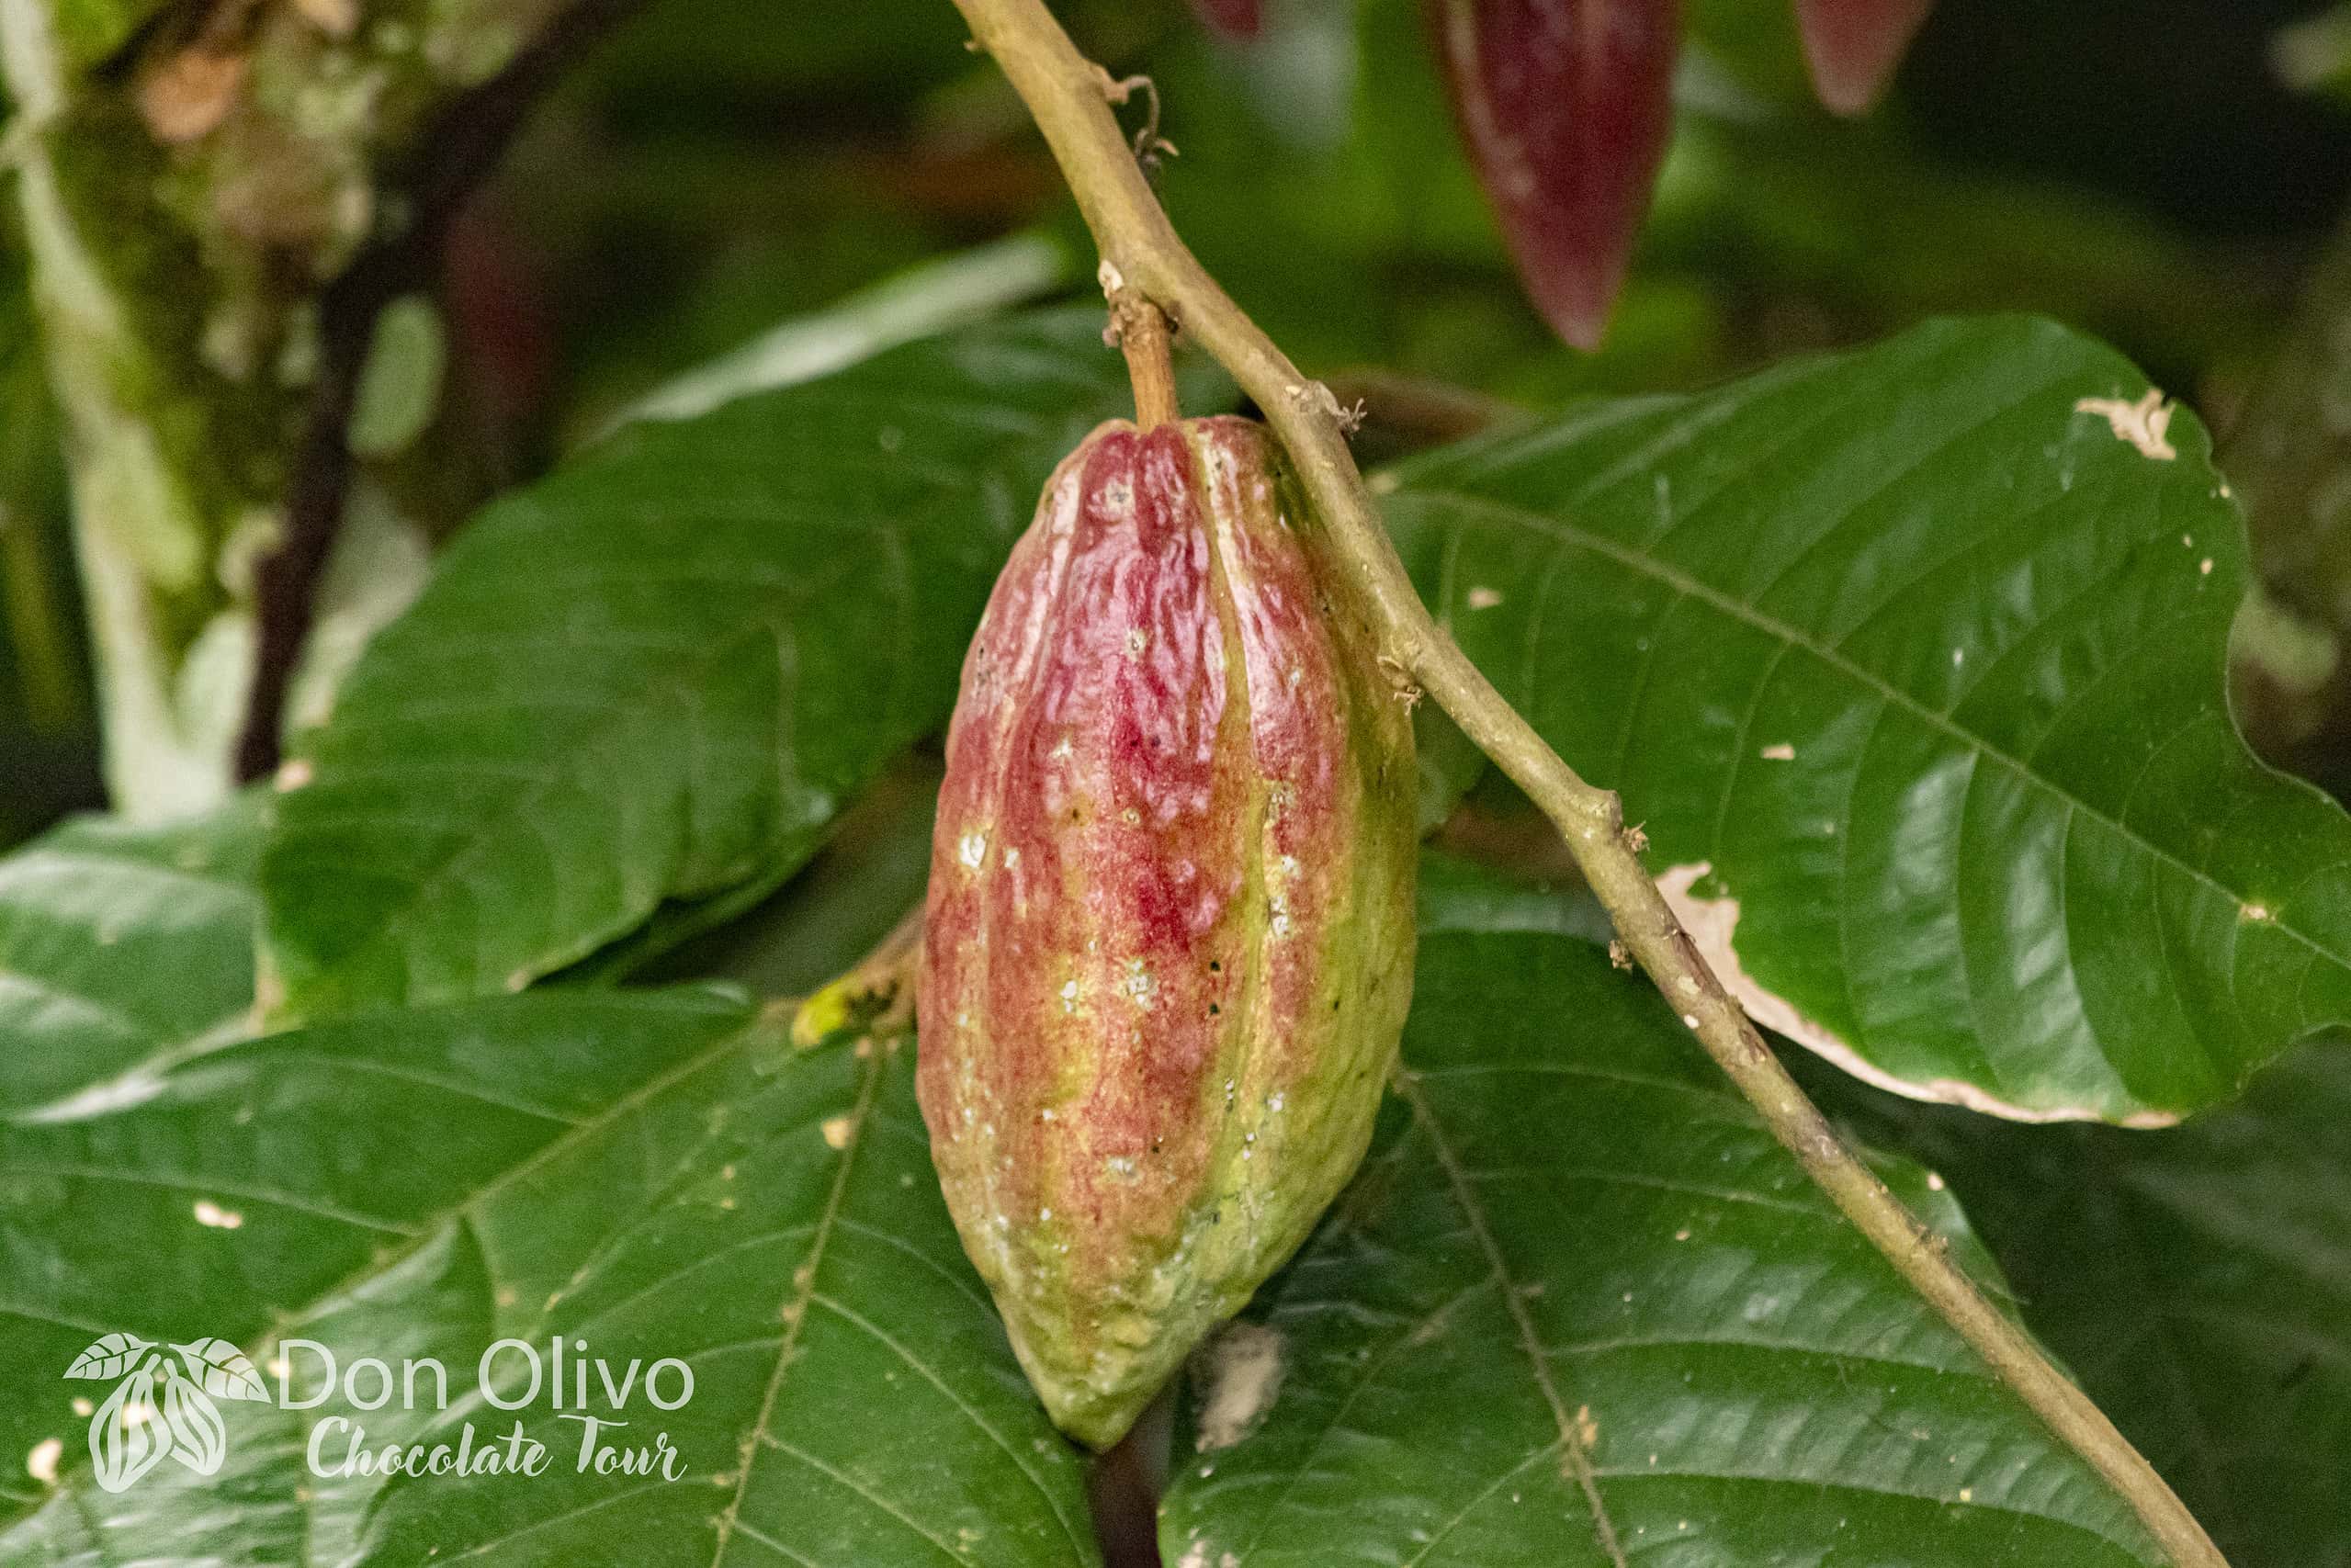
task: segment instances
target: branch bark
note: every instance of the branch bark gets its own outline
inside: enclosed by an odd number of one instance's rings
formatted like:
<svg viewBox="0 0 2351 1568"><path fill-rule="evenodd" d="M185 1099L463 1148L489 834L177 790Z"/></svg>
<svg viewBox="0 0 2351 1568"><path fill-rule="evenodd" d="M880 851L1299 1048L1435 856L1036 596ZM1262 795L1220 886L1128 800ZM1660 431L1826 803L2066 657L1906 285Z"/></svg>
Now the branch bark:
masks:
<svg viewBox="0 0 2351 1568"><path fill-rule="evenodd" d="M1971 1280L1937 1237L1861 1163L1803 1092L1681 930L1640 859L1641 832L1625 827L1617 795L1581 779L1491 685L1426 611L1395 552L1347 446L1341 407L1327 389L1303 376L1194 260L1158 204L1102 95L1103 73L1079 52L1040 0L954 0L979 45L997 60L1043 133L1102 252L1104 288L1164 308L1233 375L1279 435L1323 526L1319 542L1337 578L1362 597L1387 643L1387 651L1554 823L1630 953L1809 1176L1906 1280L2048 1426L2114 1486L2179 1568L2226 1568L2217 1548L2164 1481L2108 1419Z"/></svg>

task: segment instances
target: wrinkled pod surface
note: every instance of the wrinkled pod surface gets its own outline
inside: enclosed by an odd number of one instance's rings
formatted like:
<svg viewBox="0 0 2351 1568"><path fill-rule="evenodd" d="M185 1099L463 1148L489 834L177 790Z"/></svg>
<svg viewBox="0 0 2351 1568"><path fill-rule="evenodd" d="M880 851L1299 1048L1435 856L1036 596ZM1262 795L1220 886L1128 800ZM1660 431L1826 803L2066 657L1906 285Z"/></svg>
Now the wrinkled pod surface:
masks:
<svg viewBox="0 0 2351 1568"><path fill-rule="evenodd" d="M935 828L920 1001L920 1096L944 1190L966 1249L996 1297L1022 1362L1058 1426L1096 1448L1114 1443L1192 1348L1297 1248L1362 1157L1408 1003L1414 932L1415 776L1407 713L1379 671L1371 633L1317 584L1296 525L1303 515L1261 426L1238 418L1100 427L1060 466L997 585L963 671Z"/></svg>

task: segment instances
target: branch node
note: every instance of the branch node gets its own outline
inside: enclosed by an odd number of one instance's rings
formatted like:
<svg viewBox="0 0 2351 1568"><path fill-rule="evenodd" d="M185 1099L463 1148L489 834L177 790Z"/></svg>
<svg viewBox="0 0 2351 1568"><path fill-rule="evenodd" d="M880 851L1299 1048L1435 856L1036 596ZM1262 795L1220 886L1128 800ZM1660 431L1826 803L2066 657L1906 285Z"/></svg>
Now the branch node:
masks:
<svg viewBox="0 0 2351 1568"><path fill-rule="evenodd" d="M1335 423L1342 436L1351 436L1360 429L1368 414L1367 405L1360 399L1351 406L1342 403L1327 384L1317 380L1293 385L1286 389L1301 410L1327 417Z"/></svg>
<svg viewBox="0 0 2351 1568"><path fill-rule="evenodd" d="M1408 661L1396 654L1384 651L1377 656L1377 664L1389 682L1395 694L1407 714L1414 710L1426 694L1413 678Z"/></svg>

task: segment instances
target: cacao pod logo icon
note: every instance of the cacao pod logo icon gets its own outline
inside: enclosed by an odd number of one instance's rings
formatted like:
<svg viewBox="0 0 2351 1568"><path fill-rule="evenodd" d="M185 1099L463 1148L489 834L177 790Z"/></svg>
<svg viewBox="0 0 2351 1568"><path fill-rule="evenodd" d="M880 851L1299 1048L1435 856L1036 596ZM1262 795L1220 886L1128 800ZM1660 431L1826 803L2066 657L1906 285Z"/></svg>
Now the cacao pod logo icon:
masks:
<svg viewBox="0 0 2351 1568"><path fill-rule="evenodd" d="M169 1456L205 1477L218 1473L227 1456L227 1427L214 1399L268 1401L267 1388L249 1358L224 1339L207 1337L162 1348L135 1335L118 1332L105 1335L78 1355L63 1375L68 1379L110 1382L116 1385L90 1418L89 1449L98 1485L111 1493L123 1493Z"/></svg>

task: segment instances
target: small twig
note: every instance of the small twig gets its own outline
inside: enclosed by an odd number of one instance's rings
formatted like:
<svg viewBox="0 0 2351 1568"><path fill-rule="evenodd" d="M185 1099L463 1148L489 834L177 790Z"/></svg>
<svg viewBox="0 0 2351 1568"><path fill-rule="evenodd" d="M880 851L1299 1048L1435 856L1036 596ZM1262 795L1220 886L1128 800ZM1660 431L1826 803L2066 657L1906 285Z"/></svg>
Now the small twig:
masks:
<svg viewBox="0 0 2351 1568"><path fill-rule="evenodd" d="M280 547L257 564L255 581L256 655L235 762L239 779L249 782L273 773L279 760L284 707L313 617L318 583L342 524L353 468L347 433L379 314L394 298L429 285L451 224L467 198L495 164L525 117L567 66L635 9L639 0L574 0L496 76L451 103L391 184L405 191L412 220L362 252L319 296L321 358L285 498L286 528Z"/></svg>
<svg viewBox="0 0 2351 1568"><path fill-rule="evenodd" d="M2176 1495L2097 1406L2046 1359L2024 1330L1988 1302L1936 1236L1856 1156L1795 1083L1676 921L1625 829L1617 795L1583 781L1501 695L1426 612L1389 540L1331 408L1305 392L1310 384L1192 257L1160 209L1103 99L1096 68L1079 53L1040 0L954 0L977 39L998 62L1043 132L1109 265L1128 285L1172 311L1257 402L1280 437L1321 523L1330 568L1361 596L1396 659L1554 822L1627 949L1778 1137L1832 1201L2010 1388L2124 1497L2178 1568L2225 1568L2224 1560Z"/></svg>

